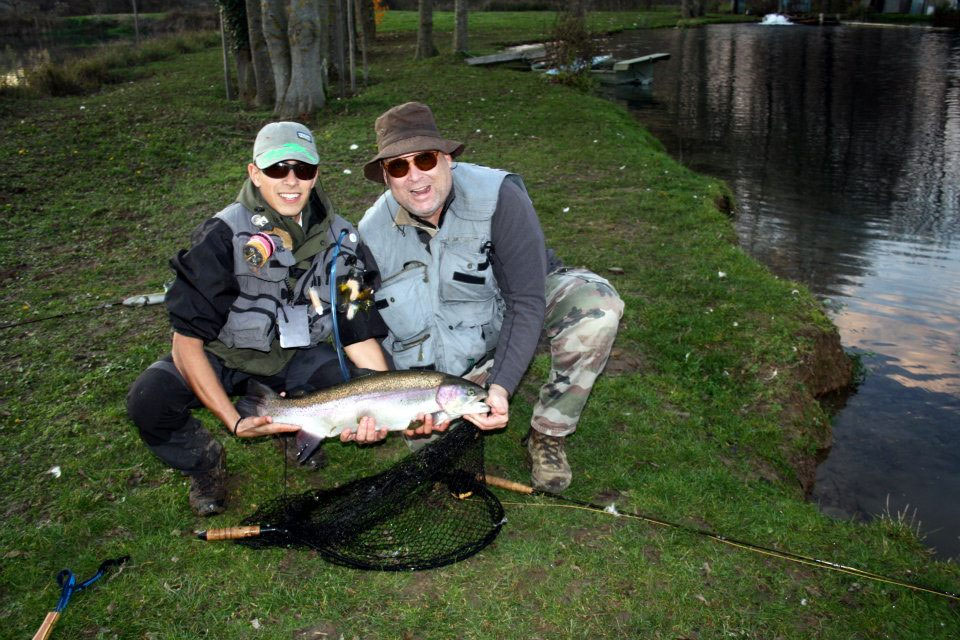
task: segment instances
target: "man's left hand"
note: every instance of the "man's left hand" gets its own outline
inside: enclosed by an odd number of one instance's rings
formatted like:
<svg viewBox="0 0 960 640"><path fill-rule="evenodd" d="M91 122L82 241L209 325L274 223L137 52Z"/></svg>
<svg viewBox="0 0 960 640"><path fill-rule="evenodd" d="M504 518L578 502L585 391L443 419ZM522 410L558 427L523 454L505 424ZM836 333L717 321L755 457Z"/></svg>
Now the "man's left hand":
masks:
<svg viewBox="0 0 960 640"><path fill-rule="evenodd" d="M464 418L475 425L482 430L494 430L506 427L509 419L509 395L505 388L497 384L492 384L489 389L487 396L484 402L490 407L490 411L487 415L477 414L472 414L464 416Z"/></svg>

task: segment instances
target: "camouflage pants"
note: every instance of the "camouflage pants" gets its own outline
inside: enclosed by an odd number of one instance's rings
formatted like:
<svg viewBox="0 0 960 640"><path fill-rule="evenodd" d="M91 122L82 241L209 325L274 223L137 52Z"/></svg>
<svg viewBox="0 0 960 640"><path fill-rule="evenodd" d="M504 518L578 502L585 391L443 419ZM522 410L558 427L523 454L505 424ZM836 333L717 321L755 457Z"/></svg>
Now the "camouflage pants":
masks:
<svg viewBox="0 0 960 640"><path fill-rule="evenodd" d="M548 275L546 282L546 311L543 336L549 342L551 357L551 369L547 380L540 390L538 400L533 411L531 426L539 432L553 436L565 436L574 432L595 380L605 366L617 332L624 305L614 288L607 280L585 269L565 268ZM488 361L464 377L482 383L493 361Z"/></svg>

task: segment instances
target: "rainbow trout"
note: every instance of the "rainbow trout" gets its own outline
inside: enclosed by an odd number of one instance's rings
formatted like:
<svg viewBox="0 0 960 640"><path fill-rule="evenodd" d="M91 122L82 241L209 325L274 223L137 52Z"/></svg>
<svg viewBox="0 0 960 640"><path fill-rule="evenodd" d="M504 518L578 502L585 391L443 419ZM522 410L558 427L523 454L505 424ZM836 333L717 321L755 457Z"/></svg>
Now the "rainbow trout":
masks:
<svg viewBox="0 0 960 640"><path fill-rule="evenodd" d="M262 395L257 401L257 415L270 415L274 422L297 425L301 427L296 437L298 460L302 463L308 459L324 439L337 436L346 429L356 427L363 416L373 417L378 429L403 430L416 426L416 417L421 414L432 414L435 424L468 414L487 413L490 409L483 401L487 394L485 389L465 379L435 371L394 371L361 376L339 385L301 396L287 399L260 385Z"/></svg>

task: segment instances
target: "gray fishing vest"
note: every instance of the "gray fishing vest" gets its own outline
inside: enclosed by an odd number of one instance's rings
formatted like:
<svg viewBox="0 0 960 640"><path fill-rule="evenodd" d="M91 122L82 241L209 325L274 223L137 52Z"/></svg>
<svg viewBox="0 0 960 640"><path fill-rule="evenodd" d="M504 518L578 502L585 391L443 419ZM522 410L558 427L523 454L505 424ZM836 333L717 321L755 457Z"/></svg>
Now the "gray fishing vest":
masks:
<svg viewBox="0 0 960 640"><path fill-rule="evenodd" d="M491 220L497 204L501 184L505 179L514 181L523 189L522 179L502 171L460 162L452 167L454 199L437 234L431 239L428 251L413 227L396 225L395 218L399 205L390 191L385 192L365 214L358 226L367 247L373 252L382 280L380 289L375 292L375 301L389 332L382 345L399 369L433 367L443 372L462 375L487 353L495 348L503 318L504 303L491 267Z"/></svg>
<svg viewBox="0 0 960 640"><path fill-rule="evenodd" d="M313 347L330 337L332 326L330 291L330 265L341 230L345 232L337 259L336 278L346 275L349 269L347 260L355 260L358 241L356 230L345 220L332 214L327 246L310 259L310 266L297 281L290 293L290 268L297 263L292 252L279 243L276 250L263 266L255 268L244 259L243 247L253 234L262 231L251 220L256 215L240 203L235 202L217 214L233 231L234 272L241 290L231 307L218 339L229 348L245 348L268 352L277 336L277 318L285 305L307 305L310 342ZM322 303L323 314L319 316L310 301L307 289L314 286Z"/></svg>

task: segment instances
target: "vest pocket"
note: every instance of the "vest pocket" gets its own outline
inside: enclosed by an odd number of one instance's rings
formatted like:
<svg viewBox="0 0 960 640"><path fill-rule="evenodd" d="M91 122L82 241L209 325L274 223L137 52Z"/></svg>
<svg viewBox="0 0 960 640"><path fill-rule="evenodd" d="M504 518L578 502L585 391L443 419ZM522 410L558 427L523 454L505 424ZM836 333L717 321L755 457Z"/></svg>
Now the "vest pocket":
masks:
<svg viewBox="0 0 960 640"><path fill-rule="evenodd" d="M430 313L430 294L426 285L427 275L424 263L416 262L409 265L396 274L384 280L379 290L374 293L375 304L391 333L384 345L389 346L390 342L402 345L418 337L428 328Z"/></svg>
<svg viewBox="0 0 960 640"><path fill-rule="evenodd" d="M420 334L405 340L393 339L389 337L384 340L384 346L390 352L396 368L401 370L435 364L430 332L424 329Z"/></svg>
<svg viewBox="0 0 960 640"><path fill-rule="evenodd" d="M239 305L235 303L231 308L226 321L218 337L229 348L246 348L264 351L269 351L272 340L272 330L276 322L276 315L264 308L263 304L246 305L238 298Z"/></svg>
<svg viewBox="0 0 960 640"><path fill-rule="evenodd" d="M488 255L482 251L484 243L482 238L457 238L444 243L440 254L439 275L440 280L439 289L440 299L445 302L481 302L489 300L495 296L496 288Z"/></svg>

